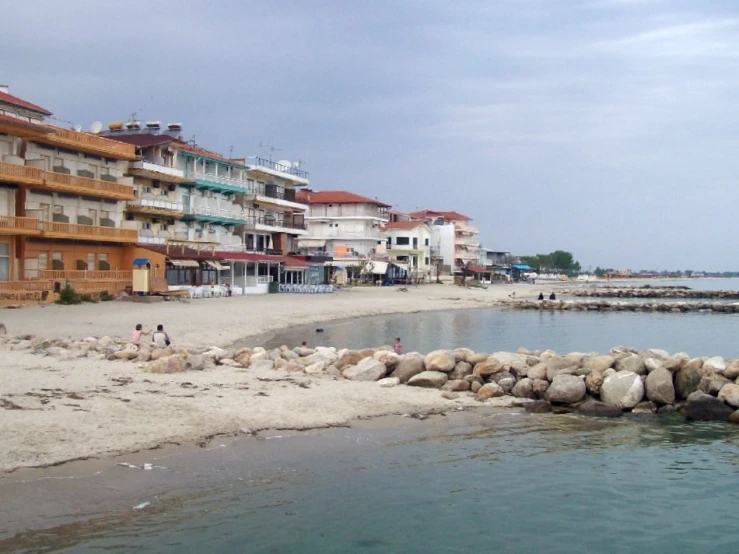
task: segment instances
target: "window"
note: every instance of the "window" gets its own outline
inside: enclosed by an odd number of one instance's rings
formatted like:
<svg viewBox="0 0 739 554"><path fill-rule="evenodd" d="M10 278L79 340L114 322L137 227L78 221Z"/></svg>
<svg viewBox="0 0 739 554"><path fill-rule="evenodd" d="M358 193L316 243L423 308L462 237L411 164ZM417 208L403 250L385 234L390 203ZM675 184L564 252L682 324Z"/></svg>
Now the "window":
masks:
<svg viewBox="0 0 739 554"><path fill-rule="evenodd" d="M63 214L63 206L59 205L55 205L54 207L53 205L53 213L56 214Z"/></svg>
<svg viewBox="0 0 739 554"><path fill-rule="evenodd" d="M149 186L145 186L143 187L144 193L150 193L152 192L152 188Z"/></svg>
<svg viewBox="0 0 739 554"><path fill-rule="evenodd" d="M430 265L430 260L427 256L425 259L425 265Z"/></svg>
<svg viewBox="0 0 739 554"><path fill-rule="evenodd" d="M392 246L392 237L388 237L387 240L387 245L388 247Z"/></svg>
<svg viewBox="0 0 739 554"><path fill-rule="evenodd" d="M168 225L166 224L160 224L160 230L164 231L168 231Z"/></svg>
<svg viewBox="0 0 739 554"><path fill-rule="evenodd" d="M410 240L409 237L397 237L396 240L396 244L399 245L408 245L410 244Z"/></svg>
<svg viewBox="0 0 739 554"><path fill-rule="evenodd" d="M424 244L425 246L429 246L430 242L430 239L428 238L426 238Z"/></svg>
<svg viewBox="0 0 739 554"><path fill-rule="evenodd" d="M106 253L102 253L98 254L98 269L102 271L105 271L110 270L110 265L108 261L108 254Z"/></svg>
<svg viewBox="0 0 739 554"><path fill-rule="evenodd" d="M95 269L96 265L96 254L94 253L88 253L87 258L87 268L90 269Z"/></svg>
<svg viewBox="0 0 739 554"><path fill-rule="evenodd" d="M39 271L43 271L48 269L48 253L46 252L40 252L38 255L38 267Z"/></svg>
<svg viewBox="0 0 739 554"><path fill-rule="evenodd" d="M0 242L0 281L10 281L10 242Z"/></svg>
<svg viewBox="0 0 739 554"><path fill-rule="evenodd" d="M151 223L149 222L143 222L141 228L144 229L148 230L151 229Z"/></svg>
<svg viewBox="0 0 739 554"><path fill-rule="evenodd" d="M52 270L64 270L63 252L52 252Z"/></svg>

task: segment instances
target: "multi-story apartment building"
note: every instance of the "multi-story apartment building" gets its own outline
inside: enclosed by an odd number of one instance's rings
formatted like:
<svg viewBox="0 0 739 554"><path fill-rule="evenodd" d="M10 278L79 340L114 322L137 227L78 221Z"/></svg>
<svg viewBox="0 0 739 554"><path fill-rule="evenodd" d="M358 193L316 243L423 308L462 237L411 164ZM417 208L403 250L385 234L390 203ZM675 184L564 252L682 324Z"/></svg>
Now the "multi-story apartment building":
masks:
<svg viewBox="0 0 739 554"><path fill-rule="evenodd" d="M391 261L407 270L412 279L429 279L432 273L431 243L432 237L432 229L422 221L397 221L386 224L382 229L382 235L386 242L386 251Z"/></svg>
<svg viewBox="0 0 739 554"><path fill-rule="evenodd" d="M390 205L380 201L345 191L319 191L306 190L298 193L297 200L309 206L309 212L305 219L308 224L308 235L300 239L301 248L309 253L326 252L331 255L336 263L343 263L347 265L359 264L365 261L384 255L384 241L380 228L388 222L388 212Z"/></svg>
<svg viewBox="0 0 739 554"><path fill-rule="evenodd" d="M135 199L132 179L126 176L128 163L136 158L134 148L93 134L60 128L46 123L44 119L52 114L48 110L10 94L7 87L0 87L0 290L4 299L46 300L67 281L81 292L117 291L131 284L131 262L138 236L135 230L127 228L124 219L124 201Z"/></svg>
<svg viewBox="0 0 739 554"><path fill-rule="evenodd" d="M479 230L469 224L472 219L457 212L451 211L443 211L423 210L409 214L412 219L426 222L432 228L432 240L433 254L443 260L444 270L450 273L459 272L465 266L478 264L481 246L478 238Z"/></svg>

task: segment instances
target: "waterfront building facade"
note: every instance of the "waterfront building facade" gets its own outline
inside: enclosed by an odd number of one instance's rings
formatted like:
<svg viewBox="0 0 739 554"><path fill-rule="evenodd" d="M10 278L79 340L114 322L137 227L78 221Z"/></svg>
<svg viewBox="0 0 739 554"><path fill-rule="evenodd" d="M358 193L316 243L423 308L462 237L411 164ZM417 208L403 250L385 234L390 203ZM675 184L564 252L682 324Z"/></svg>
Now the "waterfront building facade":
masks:
<svg viewBox="0 0 739 554"><path fill-rule="evenodd" d="M382 235L386 242L386 252L391 262L407 270L409 277L416 280L429 280L432 275L432 262L431 251L432 229L425 223L421 221L398 221L387 223L382 229Z"/></svg>
<svg viewBox="0 0 739 554"><path fill-rule="evenodd" d="M457 212L448 211L423 210L409 214L412 219L425 222L432 230L432 240L433 254L439 261L444 273L451 274L460 273L463 267L475 265L479 262L480 252L479 230L471 225L472 219Z"/></svg>
<svg viewBox="0 0 739 554"><path fill-rule="evenodd" d="M134 199L133 181L127 174L129 162L137 159L134 148L90 133L60 128L44 121L52 114L48 110L10 94L7 87L0 87L0 296L4 302L48 301L68 283L81 293L97 294L107 291L113 294L131 284L131 265L138 237L136 230L129 227L124 220L124 202Z"/></svg>

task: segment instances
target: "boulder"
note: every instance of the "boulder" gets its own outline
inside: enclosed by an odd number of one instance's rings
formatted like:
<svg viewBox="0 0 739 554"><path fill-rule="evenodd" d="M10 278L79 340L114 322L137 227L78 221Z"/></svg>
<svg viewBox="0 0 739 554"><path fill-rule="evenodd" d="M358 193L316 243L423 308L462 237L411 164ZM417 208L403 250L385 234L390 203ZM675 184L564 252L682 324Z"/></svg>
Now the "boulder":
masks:
<svg viewBox="0 0 739 554"><path fill-rule="evenodd" d="M470 390L470 382L463 379L458 379L454 380L450 379L441 387L442 390L462 392Z"/></svg>
<svg viewBox="0 0 739 554"><path fill-rule="evenodd" d="M640 356L633 354L629 354L616 360L614 368L618 371L630 371L639 375L643 375L647 373L644 361Z"/></svg>
<svg viewBox="0 0 739 554"><path fill-rule="evenodd" d="M480 399L485 399L499 397L503 396L505 393L503 389L496 383L487 383L480 388L477 392L477 397Z"/></svg>
<svg viewBox="0 0 739 554"><path fill-rule="evenodd" d="M511 379L515 382L515 378L513 374L508 371L503 371L490 375L488 381L493 382L500 383L502 380Z"/></svg>
<svg viewBox="0 0 739 554"><path fill-rule="evenodd" d="M727 378L731 380L735 380L735 379L739 378L739 359L731 359L726 362L726 367L723 372L723 375Z"/></svg>
<svg viewBox="0 0 739 554"><path fill-rule="evenodd" d="M305 366L304 373L311 375L319 375L323 373L326 368L330 363L326 360L320 360ZM277 367L278 361L275 361L275 367ZM283 368L283 363L279 365ZM284 364L284 360L279 360L282 361Z"/></svg>
<svg viewBox="0 0 739 554"><path fill-rule="evenodd" d="M376 382L380 387L385 388L390 388L400 385L400 380L396 377L385 377Z"/></svg>
<svg viewBox="0 0 739 554"><path fill-rule="evenodd" d="M510 393L516 383L516 379L512 377L508 378L501 379L496 381L499 386L504 390L506 394Z"/></svg>
<svg viewBox="0 0 739 554"><path fill-rule="evenodd" d="M672 372L676 372L680 369L685 368L689 360L689 356L683 353L679 353L664 359L663 363L663 367L667 369Z"/></svg>
<svg viewBox="0 0 739 554"><path fill-rule="evenodd" d="M659 368L664 368L664 365L663 361L656 358L644 358L644 364L645 368L648 373L653 371Z"/></svg>
<svg viewBox="0 0 739 554"><path fill-rule="evenodd" d="M675 389L673 383L673 374L663 366L650 372L645 381L646 395L649 400L658 404L673 404L675 400Z"/></svg>
<svg viewBox="0 0 739 554"><path fill-rule="evenodd" d="M543 399L545 398L546 392L550 385L549 381L542 379L534 379L533 381L532 390L536 398Z"/></svg>
<svg viewBox="0 0 739 554"><path fill-rule="evenodd" d="M203 355L198 354L194 354L189 356L186 363L187 369L190 370L200 371L205 369L205 359Z"/></svg>
<svg viewBox="0 0 739 554"><path fill-rule="evenodd" d="M252 351L250 348L242 348L235 352L232 359L239 364L244 367L248 367L251 361Z"/></svg>
<svg viewBox="0 0 739 554"><path fill-rule="evenodd" d="M609 368L613 367L616 361L614 357L609 355L600 355L596 356L589 356L584 358L582 364L583 369L588 369L592 371L597 371L602 372Z"/></svg>
<svg viewBox="0 0 739 554"><path fill-rule="evenodd" d="M543 380L547 379L547 369L548 367L546 363L541 362L529 367L527 373L527 377L533 380Z"/></svg>
<svg viewBox="0 0 739 554"><path fill-rule="evenodd" d="M560 374L556 376L546 391L546 399L550 402L564 404L572 404L580 401L586 395L586 386L583 379L577 376Z"/></svg>
<svg viewBox="0 0 739 554"><path fill-rule="evenodd" d="M139 356L139 349L137 345L133 344L127 344L122 350L117 351L113 354L115 358L122 360L131 360Z"/></svg>
<svg viewBox="0 0 739 554"><path fill-rule="evenodd" d="M360 381L376 381L384 377L387 373L387 369L385 365L371 357L368 357L361 360L357 365L346 367L342 372L343 377L349 380Z"/></svg>
<svg viewBox="0 0 739 554"><path fill-rule="evenodd" d="M476 381L472 381L471 383L470 381L470 391L473 393L477 393L479 390L483 385L480 383Z"/></svg>
<svg viewBox="0 0 739 554"><path fill-rule="evenodd" d="M504 363L500 360L491 356L485 360L474 365L473 370L473 374L486 377L498 372L505 371Z"/></svg>
<svg viewBox="0 0 739 554"><path fill-rule="evenodd" d="M739 410L735 410L730 416L729 415L728 422L735 424L739 424Z"/></svg>
<svg viewBox="0 0 739 554"><path fill-rule="evenodd" d="M702 370L704 361L708 359L707 357L700 357L698 358L693 358L688 361L686 368L699 370L699 374Z"/></svg>
<svg viewBox="0 0 739 554"><path fill-rule="evenodd" d="M585 354L578 352L575 352L567 354L562 358L567 362L567 367L575 367L579 368L582 367L583 361L586 356Z"/></svg>
<svg viewBox="0 0 739 554"><path fill-rule="evenodd" d="M401 356L392 351L379 350L373 355L374 359L382 363L387 367L388 371L392 371L396 367L400 360Z"/></svg>
<svg viewBox="0 0 739 554"><path fill-rule="evenodd" d="M616 406L623 409L630 409L635 407L643 399L645 391L644 384L639 376L635 373L627 371L620 371L604 379L600 393L601 399L604 403Z"/></svg>
<svg viewBox="0 0 739 554"><path fill-rule="evenodd" d="M454 369L456 362L453 352L442 350L436 350L427 354L424 359L424 363L426 370L431 371L451 372Z"/></svg>
<svg viewBox="0 0 739 554"><path fill-rule="evenodd" d="M739 385L731 383L724 385L720 390L718 394L718 399L735 408L739 408Z"/></svg>
<svg viewBox="0 0 739 554"><path fill-rule="evenodd" d="M620 417L623 415L623 411L619 407L601 402L594 399L588 399L577 408L577 412L583 415L591 417L605 417L609 418Z"/></svg>
<svg viewBox="0 0 739 554"><path fill-rule="evenodd" d="M472 365L465 361L458 361L455 365L454 369L449 373L449 379L462 379L468 375L472 375Z"/></svg>
<svg viewBox="0 0 739 554"><path fill-rule="evenodd" d="M462 362L462 361L466 362L468 358L474 354L472 350L465 348L456 348L453 352L455 358L455 362Z"/></svg>
<svg viewBox="0 0 739 554"><path fill-rule="evenodd" d="M424 364L422 358L406 355L401 358L391 375L393 377L397 377L401 383L406 383L414 376L424 371Z"/></svg>
<svg viewBox="0 0 739 554"><path fill-rule="evenodd" d="M441 393L441 397L448 400L454 400L459 398L459 394L455 392L445 391Z"/></svg>
<svg viewBox="0 0 739 554"><path fill-rule="evenodd" d="M544 413L551 413L552 411L551 404L545 400L535 400L535 401L528 403L524 406L526 412L531 413L539 414Z"/></svg>
<svg viewBox="0 0 739 554"><path fill-rule="evenodd" d="M600 395L601 386L604 380L603 372L591 372L586 376L585 380L586 388L588 393L594 396Z"/></svg>
<svg viewBox="0 0 739 554"><path fill-rule="evenodd" d="M473 367L477 364L482 362L486 360L490 357L490 354L479 352L477 352L472 354L468 355L466 361L472 365Z"/></svg>
<svg viewBox="0 0 739 554"><path fill-rule="evenodd" d="M513 395L519 398L529 398L534 399L536 397L533 391L533 380L527 377L522 379L515 384L512 389L511 392Z"/></svg>
<svg viewBox="0 0 739 554"><path fill-rule="evenodd" d="M337 369L342 370L346 367L352 365L356 365L362 360L367 357L370 357L374 355L374 352L369 353L368 355L366 351L361 351L351 350L353 351L348 351L341 356L334 365Z"/></svg>
<svg viewBox="0 0 739 554"><path fill-rule="evenodd" d="M409 386L413 386L429 388L439 388L445 384L448 380L448 376L447 373L440 371L432 371L426 370L412 377L407 383Z"/></svg>
<svg viewBox="0 0 739 554"><path fill-rule="evenodd" d="M187 363L185 359L177 355L173 355L160 358L147 364L144 371L151 373L167 374L183 372L187 370Z"/></svg>
<svg viewBox="0 0 739 554"><path fill-rule="evenodd" d="M696 391L689 394L683 409L685 417L690 420L703 421L728 421L728 418L735 412L733 408L725 404L721 400L700 391Z"/></svg>
<svg viewBox="0 0 739 554"><path fill-rule="evenodd" d="M632 414L641 415L652 415L657 413L658 409L657 405L653 402L649 401L643 401L633 408Z"/></svg>
<svg viewBox="0 0 739 554"><path fill-rule="evenodd" d="M723 387L728 384L733 382L720 374L710 372L703 375L698 386L698 390L714 396L716 396Z"/></svg>
<svg viewBox="0 0 739 554"><path fill-rule="evenodd" d="M715 357L711 357L704 361L703 365L703 369L712 371L715 373L722 373L726 370L727 365L723 357L717 356Z"/></svg>
<svg viewBox="0 0 739 554"><path fill-rule="evenodd" d="M333 365L329 365L325 370L326 375L334 377L341 377L341 372Z"/></svg>
<svg viewBox="0 0 739 554"><path fill-rule="evenodd" d="M677 370L675 374L674 382L676 393L676 397L682 399L686 399L689 395L697 390L702 377L701 373L694 367L687 367L687 366Z"/></svg>

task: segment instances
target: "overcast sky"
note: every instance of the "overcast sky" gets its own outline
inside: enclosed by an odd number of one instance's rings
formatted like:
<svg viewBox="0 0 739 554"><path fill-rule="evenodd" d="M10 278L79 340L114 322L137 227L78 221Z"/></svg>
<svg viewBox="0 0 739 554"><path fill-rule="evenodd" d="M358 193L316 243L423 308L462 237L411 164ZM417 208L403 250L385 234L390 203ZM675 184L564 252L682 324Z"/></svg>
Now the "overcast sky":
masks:
<svg viewBox="0 0 739 554"><path fill-rule="evenodd" d="M180 0L64 1L26 0L5 5L0 20L0 82L10 84L11 92L42 105L62 120L88 127L94 121L126 120L134 111L140 120L182 121L185 137L211 149L236 156L270 155L260 142L278 147L273 159L303 160L316 190L344 189L376 197L406 211L422 208L458 211L473 217L486 247L525 254L569 249L584 266L710 270L739 268L739 169L739 89L739 5L733 0L297 0L193 2Z"/></svg>

